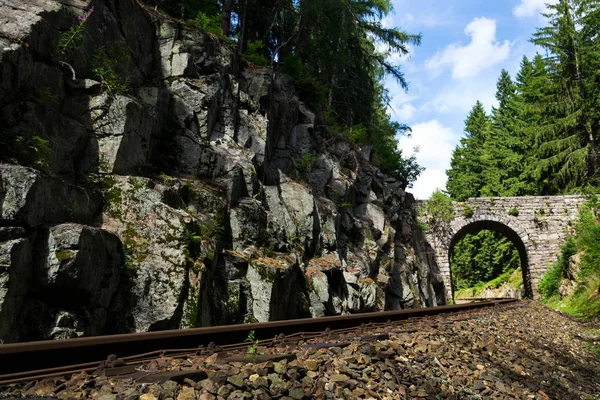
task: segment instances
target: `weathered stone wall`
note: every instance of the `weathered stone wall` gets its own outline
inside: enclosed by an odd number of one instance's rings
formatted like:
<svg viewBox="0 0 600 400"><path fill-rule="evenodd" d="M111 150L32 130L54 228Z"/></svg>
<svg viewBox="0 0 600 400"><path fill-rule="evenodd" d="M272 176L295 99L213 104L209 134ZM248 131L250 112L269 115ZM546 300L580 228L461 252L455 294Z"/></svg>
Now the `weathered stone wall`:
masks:
<svg viewBox="0 0 600 400"><path fill-rule="evenodd" d="M427 232L426 238L432 247L444 281L446 297L451 299L453 294L449 255L453 244L468 233L474 233L485 228L499 231L507 235L522 251L526 292L536 298L538 297L537 285L549 267L555 262L566 237L572 230L572 223L577 216L579 208L587 199L582 196L531 196L529 197L479 198L474 198L464 202L453 202L455 216L446 229Z"/></svg>
<svg viewBox="0 0 600 400"><path fill-rule="evenodd" d="M65 55L58 54L57 40L90 8L91 1L33 0L0 10L0 111L0 137L26 141L35 136L48 141L51 153L36 170L4 160L0 181L0 342L190 327L437 305L444 302L442 279L416 221L412 196L403 190L404 183L385 175L371 161L371 149L350 144L343 136L325 131L317 113L301 100L289 78L263 69L239 69L235 50L212 35L188 29L133 0L96 0L80 43ZM102 47L107 51L116 46L127 49L126 71L129 89L117 94L93 70L94 55Z"/></svg>

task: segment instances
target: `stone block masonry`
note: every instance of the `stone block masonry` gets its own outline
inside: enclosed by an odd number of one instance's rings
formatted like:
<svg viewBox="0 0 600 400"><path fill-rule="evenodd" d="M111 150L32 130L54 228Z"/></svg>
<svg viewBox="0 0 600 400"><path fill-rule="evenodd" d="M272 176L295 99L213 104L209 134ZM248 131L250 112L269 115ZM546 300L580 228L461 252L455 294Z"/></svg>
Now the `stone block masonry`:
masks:
<svg viewBox="0 0 600 400"><path fill-rule="evenodd" d="M468 233L476 233L483 229L495 230L506 235L516 246L520 253L526 294L535 298L539 298L538 287L539 282L548 269L557 259L561 246L572 231L572 223L577 217L580 206L587 200L584 196L543 196L487 198L472 198L465 202L453 202L455 216L446 229L427 232L425 236L432 248L444 282L446 298L453 298L453 293L450 264L450 255L454 245Z"/></svg>

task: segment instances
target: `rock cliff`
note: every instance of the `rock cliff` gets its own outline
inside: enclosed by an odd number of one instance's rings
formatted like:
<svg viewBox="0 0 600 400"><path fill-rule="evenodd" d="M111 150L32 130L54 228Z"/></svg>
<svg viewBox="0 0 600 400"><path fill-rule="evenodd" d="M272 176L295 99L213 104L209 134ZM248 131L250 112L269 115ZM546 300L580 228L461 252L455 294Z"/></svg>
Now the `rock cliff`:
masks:
<svg viewBox="0 0 600 400"><path fill-rule="evenodd" d="M232 44L169 19L132 0L15 0L0 4L0 151L3 163L0 175L0 343L8 342L261 321L436 305L444 302L442 279L417 224L411 195L403 190L404 183L380 173L367 146L358 147L324 126L319 113L303 103L290 78L241 63ZM78 21L85 20L72 47L58 44Z"/></svg>

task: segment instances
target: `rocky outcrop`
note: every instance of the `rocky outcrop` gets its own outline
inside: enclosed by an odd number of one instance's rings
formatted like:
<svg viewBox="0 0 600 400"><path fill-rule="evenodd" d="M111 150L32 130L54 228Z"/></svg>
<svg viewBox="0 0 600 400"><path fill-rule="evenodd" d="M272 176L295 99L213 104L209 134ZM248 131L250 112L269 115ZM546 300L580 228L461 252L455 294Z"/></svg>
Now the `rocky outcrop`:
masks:
<svg viewBox="0 0 600 400"><path fill-rule="evenodd" d="M91 223L101 210L102 206L102 199L100 194L49 176L34 169L11 165L4 165L2 169L2 173L0 177L0 222L11 225L19 225L23 224L31 227L35 227L45 223L53 223L71 221Z"/></svg>
<svg viewBox="0 0 600 400"><path fill-rule="evenodd" d="M23 229L1 228L5 240L0 243L0 318L1 322L0 339L4 342L56 337L60 338L84 335L98 335L104 332L110 305L118 287L123 267L123 254L119 238L104 230L73 223L40 226L28 233ZM69 325L64 319L68 315Z"/></svg>
<svg viewBox="0 0 600 400"><path fill-rule="evenodd" d="M0 177L0 341L6 342L283 319L435 305L444 302L441 278L416 222L412 196L403 190L404 183L383 174L372 162L370 148L350 144L342 136L323 130L317 113L300 99L290 78L260 68L241 69L235 51L210 34L187 29L132 0L97 0L90 15L88 1L35 0L18 9L0 8L0 15L9 22L0 28L0 138L8 138L0 154L5 160ZM57 39L86 12L84 35L75 47L60 53ZM121 58L110 77L96 73L105 53ZM17 166L14 160L37 168Z"/></svg>

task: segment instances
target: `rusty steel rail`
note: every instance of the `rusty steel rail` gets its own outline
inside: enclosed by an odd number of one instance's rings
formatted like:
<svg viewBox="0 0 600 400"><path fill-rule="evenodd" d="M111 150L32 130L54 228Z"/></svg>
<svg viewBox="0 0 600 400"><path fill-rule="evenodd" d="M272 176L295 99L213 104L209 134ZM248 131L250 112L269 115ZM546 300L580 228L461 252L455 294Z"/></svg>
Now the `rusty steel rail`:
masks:
<svg viewBox="0 0 600 400"><path fill-rule="evenodd" d="M0 345L0 384L17 379L22 381L30 377L54 376L83 370L92 371L111 354L115 354L124 360L141 359L153 354L157 356L196 350L216 345L219 350L239 348L244 342L250 330L255 331L255 337L264 343L282 335L289 339L293 338L297 340L314 338L326 331L344 332L362 326L367 327L412 320L418 325L417 321L425 317L447 314L457 313L516 302L516 299L499 299L465 304L441 306L427 308L365 313L360 314L245 324L163 331L78 338L64 340L31 342Z"/></svg>

